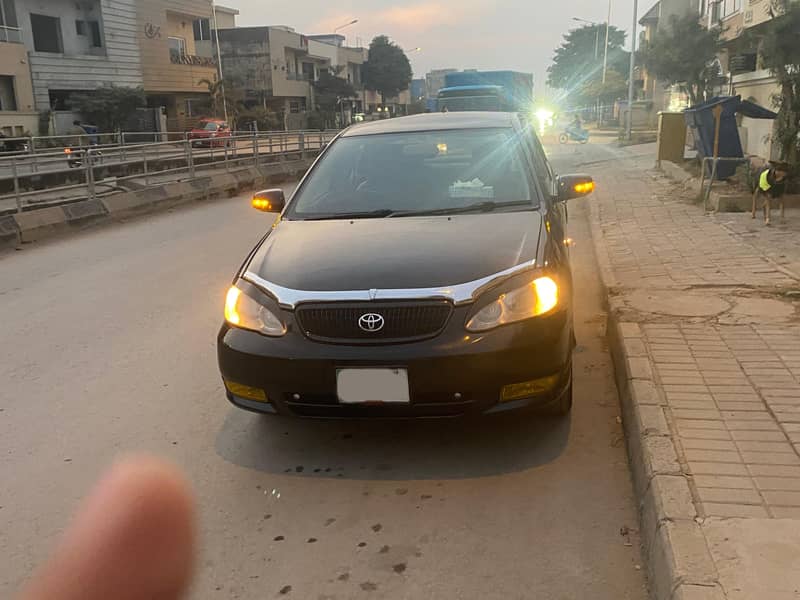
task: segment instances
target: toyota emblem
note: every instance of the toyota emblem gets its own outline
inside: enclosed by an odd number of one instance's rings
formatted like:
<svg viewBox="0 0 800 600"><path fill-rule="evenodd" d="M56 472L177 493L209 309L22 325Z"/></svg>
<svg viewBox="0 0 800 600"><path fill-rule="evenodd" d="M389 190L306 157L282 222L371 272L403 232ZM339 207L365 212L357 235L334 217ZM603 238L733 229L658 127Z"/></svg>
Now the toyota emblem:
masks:
<svg viewBox="0 0 800 600"><path fill-rule="evenodd" d="M368 333L375 333L383 329L386 321L382 315L375 313L366 313L361 316L358 321L359 328Z"/></svg>

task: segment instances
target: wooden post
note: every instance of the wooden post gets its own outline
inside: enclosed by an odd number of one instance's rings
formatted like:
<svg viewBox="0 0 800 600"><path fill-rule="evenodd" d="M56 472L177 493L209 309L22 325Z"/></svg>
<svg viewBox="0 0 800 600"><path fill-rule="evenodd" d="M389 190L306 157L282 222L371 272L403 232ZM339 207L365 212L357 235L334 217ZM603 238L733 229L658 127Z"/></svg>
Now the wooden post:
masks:
<svg viewBox="0 0 800 600"><path fill-rule="evenodd" d="M716 105L712 110L713 115L715 120L715 134L714 141L713 158L716 160L719 156L719 142L721 123L721 118L723 110L721 105Z"/></svg>

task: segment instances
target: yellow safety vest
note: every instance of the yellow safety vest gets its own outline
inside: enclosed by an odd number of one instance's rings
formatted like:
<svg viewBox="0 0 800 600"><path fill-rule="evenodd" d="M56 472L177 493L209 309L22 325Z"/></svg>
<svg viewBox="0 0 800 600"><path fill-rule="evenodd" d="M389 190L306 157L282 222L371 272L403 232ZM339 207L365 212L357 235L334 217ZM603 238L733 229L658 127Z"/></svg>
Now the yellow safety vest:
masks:
<svg viewBox="0 0 800 600"><path fill-rule="evenodd" d="M760 177L759 184L760 189L765 192L770 190L772 186L769 184L768 179L769 169L765 169L762 173Z"/></svg>

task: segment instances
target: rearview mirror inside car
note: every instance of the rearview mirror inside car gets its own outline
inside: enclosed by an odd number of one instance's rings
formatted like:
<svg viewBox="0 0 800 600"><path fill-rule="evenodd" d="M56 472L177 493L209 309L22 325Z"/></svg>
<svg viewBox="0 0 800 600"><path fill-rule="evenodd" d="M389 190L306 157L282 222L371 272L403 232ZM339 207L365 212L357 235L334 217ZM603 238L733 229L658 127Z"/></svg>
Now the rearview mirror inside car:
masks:
<svg viewBox="0 0 800 600"><path fill-rule="evenodd" d="M558 177L558 197L559 201L565 201L586 196L592 193L596 187L592 177L588 175L577 174L575 175L566 175Z"/></svg>
<svg viewBox="0 0 800 600"><path fill-rule="evenodd" d="M283 211L285 204L285 198L283 190L279 188L274 188L257 192L253 197L251 203L254 208L262 212L275 213Z"/></svg>

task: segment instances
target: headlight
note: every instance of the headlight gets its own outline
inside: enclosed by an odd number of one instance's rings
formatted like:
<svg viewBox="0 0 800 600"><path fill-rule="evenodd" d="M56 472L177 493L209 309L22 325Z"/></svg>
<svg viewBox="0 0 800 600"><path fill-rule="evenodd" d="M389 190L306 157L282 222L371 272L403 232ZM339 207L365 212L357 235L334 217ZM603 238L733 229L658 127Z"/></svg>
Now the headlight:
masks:
<svg viewBox="0 0 800 600"><path fill-rule="evenodd" d="M283 336L286 332L286 327L276 315L267 308L245 294L238 287L232 286L228 291L225 303L224 315L226 320L230 325L240 328L250 330L270 336Z"/></svg>
<svg viewBox="0 0 800 600"><path fill-rule="evenodd" d="M523 287L501 295L498 299L483 308L468 321L466 328L472 332L481 332L501 326L546 314L555 308L558 303L558 286L554 280L545 276L536 279Z"/></svg>

